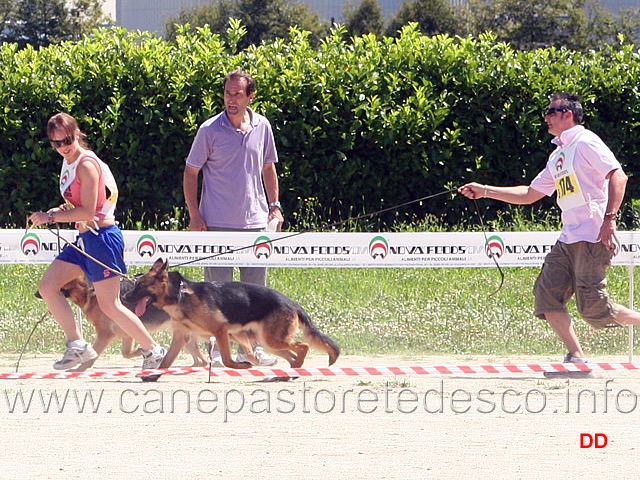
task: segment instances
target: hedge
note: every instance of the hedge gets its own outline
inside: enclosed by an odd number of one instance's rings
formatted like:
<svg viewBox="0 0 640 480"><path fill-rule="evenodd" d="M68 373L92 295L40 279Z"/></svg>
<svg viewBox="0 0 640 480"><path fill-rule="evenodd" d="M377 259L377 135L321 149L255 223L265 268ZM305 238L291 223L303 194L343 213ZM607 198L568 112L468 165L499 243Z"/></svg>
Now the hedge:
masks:
<svg viewBox="0 0 640 480"><path fill-rule="evenodd" d="M637 175L640 142L639 57L631 46L622 45L614 51L585 53L553 48L522 53L490 38L426 37L409 25L400 37L377 40L373 35L347 39L339 27L317 48L310 47L306 33L292 29L289 38L239 51L206 29L179 34L174 45L145 33L116 29L95 31L93 37L36 50L7 44L0 45L0 92L2 148L0 158L0 226L23 227L27 213L56 205L60 157L50 148L46 136L46 121L55 111L66 111L77 117L94 150L111 165L120 187L119 216L127 228L160 228L172 219L184 229L182 178L184 162L199 124L222 109L222 79L228 71L241 67L255 76L259 84L253 107L272 121L280 158L279 171L285 218L293 227L306 228L397 205L472 181L505 185L528 183L544 164L551 148L542 115L553 92L563 90L581 93L585 109L585 125L598 133L616 154L630 176ZM379 229L436 215L448 226L474 222L474 206L460 195L446 195L370 218L356 228ZM489 219L505 205L483 201ZM631 178L627 198L638 198L638 184ZM547 208L554 203L550 198L536 208Z"/></svg>

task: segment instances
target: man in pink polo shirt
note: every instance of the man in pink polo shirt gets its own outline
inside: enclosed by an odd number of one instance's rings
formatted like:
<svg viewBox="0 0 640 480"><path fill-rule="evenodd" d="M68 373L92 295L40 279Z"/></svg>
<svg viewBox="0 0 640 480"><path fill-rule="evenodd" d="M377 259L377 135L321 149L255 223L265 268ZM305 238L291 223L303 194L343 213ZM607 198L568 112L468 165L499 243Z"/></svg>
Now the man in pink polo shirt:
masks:
<svg viewBox="0 0 640 480"><path fill-rule="evenodd" d="M225 110L204 122L200 127L193 142L186 164L183 181L184 194L190 218L190 231L265 231L268 223L277 219L279 231L283 222L279 199L279 184L275 165L278 158L271 125L265 117L254 112L249 106L255 95L256 82L248 73L236 69L224 78L224 100ZM266 267L241 267L240 281L266 285ZM205 267L205 281L228 282L233 280L233 267ZM255 356L263 366L275 365L277 358L267 355L258 345L255 349ZM212 361L214 366L223 366L216 347L213 352ZM198 178L201 171L203 175L201 197L198 203ZM237 361L245 361L244 353L240 348Z"/></svg>
<svg viewBox="0 0 640 480"><path fill-rule="evenodd" d="M530 204L555 192L558 205L562 211L562 232L557 242L547 256L534 286L535 304L534 314L548 322L568 350L564 362L585 363L586 359L576 335L566 305L575 293L578 311L584 320L597 329L609 326L640 325L640 314L611 301L606 290L606 270L610 265L616 246L616 226L617 214L625 193L627 176L612 152L597 135L581 126L583 111L578 95L561 92L553 95L544 117L556 148L551 154L544 170L527 186L500 187L470 183L459 188L459 192L470 198L490 198L514 204Z"/></svg>

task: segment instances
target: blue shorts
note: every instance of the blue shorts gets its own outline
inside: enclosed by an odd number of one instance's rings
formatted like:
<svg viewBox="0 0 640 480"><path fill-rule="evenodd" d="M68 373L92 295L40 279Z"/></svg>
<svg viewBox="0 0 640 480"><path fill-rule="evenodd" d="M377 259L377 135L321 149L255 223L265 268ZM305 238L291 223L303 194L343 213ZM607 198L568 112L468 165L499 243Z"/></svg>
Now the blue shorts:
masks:
<svg viewBox="0 0 640 480"><path fill-rule="evenodd" d="M124 239L121 230L116 226L108 226L99 229L97 235L91 231L80 233L73 244L103 264L121 273L126 274L127 270L124 260ZM113 277L117 274L104 267L71 246L67 245L55 259L79 266L91 282L95 282Z"/></svg>

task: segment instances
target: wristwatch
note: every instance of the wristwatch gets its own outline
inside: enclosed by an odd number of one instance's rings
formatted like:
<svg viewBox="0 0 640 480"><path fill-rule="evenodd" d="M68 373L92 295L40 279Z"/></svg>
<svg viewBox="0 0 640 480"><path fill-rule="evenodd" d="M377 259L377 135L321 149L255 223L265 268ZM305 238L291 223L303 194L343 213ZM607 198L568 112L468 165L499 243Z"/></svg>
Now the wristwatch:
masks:
<svg viewBox="0 0 640 480"><path fill-rule="evenodd" d="M276 207L280 209L281 209L281 203L278 201L274 202L270 202L269 204L269 207Z"/></svg>

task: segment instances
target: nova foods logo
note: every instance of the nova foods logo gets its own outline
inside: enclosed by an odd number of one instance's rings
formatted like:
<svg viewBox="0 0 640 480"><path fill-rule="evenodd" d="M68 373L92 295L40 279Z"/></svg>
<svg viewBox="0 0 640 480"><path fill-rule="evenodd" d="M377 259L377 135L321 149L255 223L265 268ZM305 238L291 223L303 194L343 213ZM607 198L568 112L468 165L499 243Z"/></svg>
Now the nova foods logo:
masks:
<svg viewBox="0 0 640 480"><path fill-rule="evenodd" d="M157 243L155 239L152 235L146 234L140 237L137 243L137 249L138 253L142 258L146 255L152 258L155 254L157 249Z"/></svg>
<svg viewBox="0 0 640 480"><path fill-rule="evenodd" d="M379 258L384 259L387 255L389 251L389 247L388 243L384 237L380 236L375 236L371 241L369 245L369 252L370 256L374 259Z"/></svg>
<svg viewBox="0 0 640 480"><path fill-rule="evenodd" d="M499 236L495 235L488 238L485 245L485 251L486 255L490 258L497 257L495 258L500 258L503 254L505 250L505 246L503 240Z"/></svg>
<svg viewBox="0 0 640 480"><path fill-rule="evenodd" d="M60 186L63 187L65 186L69 178L69 170L65 170L60 179Z"/></svg>
<svg viewBox="0 0 640 480"><path fill-rule="evenodd" d="M39 237L34 233L28 233L23 236L21 240L21 249L24 255L33 254L35 257L39 252L41 247L41 243Z"/></svg>
<svg viewBox="0 0 640 480"><path fill-rule="evenodd" d="M255 240L253 249L255 257L259 259L262 257L269 258L273 252L273 248L272 243L270 238L266 236L260 236Z"/></svg>

